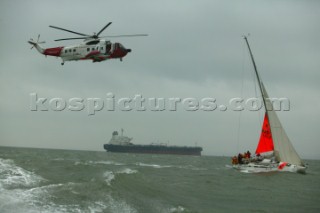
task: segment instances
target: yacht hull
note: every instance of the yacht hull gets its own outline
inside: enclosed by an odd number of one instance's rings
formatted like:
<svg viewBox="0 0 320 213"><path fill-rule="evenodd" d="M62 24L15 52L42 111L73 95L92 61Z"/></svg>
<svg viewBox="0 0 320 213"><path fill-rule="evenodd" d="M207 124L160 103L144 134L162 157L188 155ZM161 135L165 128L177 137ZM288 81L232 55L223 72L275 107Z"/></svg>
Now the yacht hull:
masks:
<svg viewBox="0 0 320 213"><path fill-rule="evenodd" d="M273 172L283 172L302 173L302 174L306 173L306 171L307 167L298 165L290 164L283 162L279 162L281 163L272 163L268 164L254 163L243 164L233 165L233 168L245 173L254 173Z"/></svg>

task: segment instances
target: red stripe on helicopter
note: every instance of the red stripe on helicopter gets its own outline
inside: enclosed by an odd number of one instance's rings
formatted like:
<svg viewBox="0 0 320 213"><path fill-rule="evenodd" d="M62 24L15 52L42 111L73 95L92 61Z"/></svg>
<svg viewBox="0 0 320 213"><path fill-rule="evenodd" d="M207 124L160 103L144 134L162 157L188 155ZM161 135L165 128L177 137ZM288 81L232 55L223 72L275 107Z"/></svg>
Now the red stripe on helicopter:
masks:
<svg viewBox="0 0 320 213"><path fill-rule="evenodd" d="M60 54L62 50L64 47L56 47L52 48L48 48L44 50L43 54L45 55L56 56L60 56Z"/></svg>

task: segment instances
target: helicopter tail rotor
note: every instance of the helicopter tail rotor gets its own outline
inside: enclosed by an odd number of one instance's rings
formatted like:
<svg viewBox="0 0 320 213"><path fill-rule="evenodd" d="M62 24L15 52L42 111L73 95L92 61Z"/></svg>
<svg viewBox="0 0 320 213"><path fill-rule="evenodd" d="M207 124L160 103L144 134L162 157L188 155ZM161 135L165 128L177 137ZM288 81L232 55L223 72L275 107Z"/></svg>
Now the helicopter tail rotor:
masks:
<svg viewBox="0 0 320 213"><path fill-rule="evenodd" d="M35 42L32 38L27 42L32 45L31 49L32 49L37 46L39 46L39 44L42 44L46 42L44 41L39 41L40 37L40 34L39 34L36 41Z"/></svg>
<svg viewBox="0 0 320 213"><path fill-rule="evenodd" d="M46 42L44 41L39 41L40 37L40 34L39 34L36 41L35 42L32 38L27 42L32 45L31 49L35 48L34 47L41 53L45 52L44 51L44 49L38 44L42 44Z"/></svg>

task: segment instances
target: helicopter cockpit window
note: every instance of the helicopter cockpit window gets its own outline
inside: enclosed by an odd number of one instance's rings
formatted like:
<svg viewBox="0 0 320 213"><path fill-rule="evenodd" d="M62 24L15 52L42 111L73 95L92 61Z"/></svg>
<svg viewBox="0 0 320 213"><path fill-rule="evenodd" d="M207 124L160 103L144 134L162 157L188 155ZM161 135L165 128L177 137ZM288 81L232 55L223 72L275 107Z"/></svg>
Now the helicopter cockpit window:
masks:
<svg viewBox="0 0 320 213"><path fill-rule="evenodd" d="M99 43L101 41L97 40L92 40L94 41L90 41L85 44L87 45L94 45Z"/></svg>

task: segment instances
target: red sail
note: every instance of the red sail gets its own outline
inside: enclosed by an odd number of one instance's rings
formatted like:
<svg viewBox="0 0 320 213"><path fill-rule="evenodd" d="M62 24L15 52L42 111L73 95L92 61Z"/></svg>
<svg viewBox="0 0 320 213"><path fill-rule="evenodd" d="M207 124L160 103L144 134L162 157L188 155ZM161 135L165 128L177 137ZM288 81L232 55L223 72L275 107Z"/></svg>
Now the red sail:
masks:
<svg viewBox="0 0 320 213"><path fill-rule="evenodd" d="M274 149L274 148L271 131L268 119L267 114L265 114L264 120L262 128L261 136L260 137L259 143L258 145L255 153L258 154L266 152L273 151Z"/></svg>

